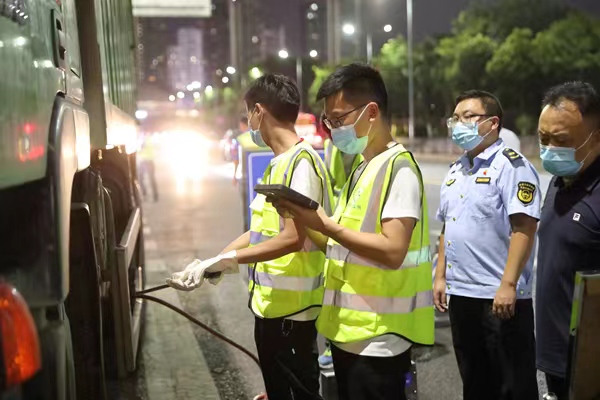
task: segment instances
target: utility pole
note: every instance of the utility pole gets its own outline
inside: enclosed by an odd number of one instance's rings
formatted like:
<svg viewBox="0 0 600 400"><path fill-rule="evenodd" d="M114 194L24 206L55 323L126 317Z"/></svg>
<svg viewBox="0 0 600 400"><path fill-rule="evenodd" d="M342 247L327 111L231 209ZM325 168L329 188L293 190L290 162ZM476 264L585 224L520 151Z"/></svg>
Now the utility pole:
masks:
<svg viewBox="0 0 600 400"><path fill-rule="evenodd" d="M407 0L407 37L408 47L407 45L408 53L408 88L409 116L408 133L409 139L414 138L415 130L414 121L415 117L414 112L414 80L413 57L413 28L412 24L413 20L413 7L412 0Z"/></svg>
<svg viewBox="0 0 600 400"><path fill-rule="evenodd" d="M329 64L337 65L341 59L341 32L340 15L341 11L340 0L327 0L327 32L328 39L327 60Z"/></svg>

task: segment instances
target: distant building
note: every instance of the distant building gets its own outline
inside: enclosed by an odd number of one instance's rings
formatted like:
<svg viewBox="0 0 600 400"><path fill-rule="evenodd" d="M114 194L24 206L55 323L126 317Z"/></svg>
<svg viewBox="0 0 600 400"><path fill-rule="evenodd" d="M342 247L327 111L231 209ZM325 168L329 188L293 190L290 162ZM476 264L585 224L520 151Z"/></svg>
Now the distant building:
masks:
<svg viewBox="0 0 600 400"><path fill-rule="evenodd" d="M202 30L195 28L188 27L177 30L177 44L173 46L169 46L169 50L168 66L170 87L175 90L182 91L186 90L187 86L195 82L205 82L204 63L204 52Z"/></svg>

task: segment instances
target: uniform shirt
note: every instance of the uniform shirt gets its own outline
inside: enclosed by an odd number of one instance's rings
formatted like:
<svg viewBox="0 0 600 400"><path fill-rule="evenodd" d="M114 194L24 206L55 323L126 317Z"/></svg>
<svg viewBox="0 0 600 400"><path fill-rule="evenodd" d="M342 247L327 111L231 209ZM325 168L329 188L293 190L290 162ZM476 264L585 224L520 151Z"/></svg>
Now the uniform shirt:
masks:
<svg viewBox="0 0 600 400"><path fill-rule="evenodd" d="M456 295L475 298L493 299L500 285L508 255L511 232L510 215L521 213L539 219L541 197L539 187L539 177L534 167L521 155L506 147L502 140L498 141L474 158L472 169L466 154L453 164L441 188L440 206L436 217L445 224L445 243L447 291L448 295ZM534 255L533 251L517 284L517 298L532 298L532 272Z"/></svg>
<svg viewBox="0 0 600 400"><path fill-rule="evenodd" d="M394 167L393 181L382 211L382 219L411 218L419 220L421 216L421 190L418 173L407 160L401 158L396 160ZM411 347L412 343L394 334L386 334L368 340L349 343L334 343L335 346L347 352L372 357L390 357L398 355L406 351ZM351 188L355 185L367 164L363 162L356 170L352 177Z"/></svg>
<svg viewBox="0 0 600 400"><path fill-rule="evenodd" d="M302 158L297 162L292 174L292 179L290 184L290 188L304 195L321 204L323 191L321 179L317 174L312 164L306 158ZM310 321L315 320L318 316L320 311L320 307L313 307L288 317L286 319L297 321ZM272 174L275 169L275 165L283 158L284 153L270 160Z"/></svg>
<svg viewBox="0 0 600 400"><path fill-rule="evenodd" d="M554 178L550 183L542 210L539 232L539 247L536 286L536 348L538 369L556 376L565 377L569 355L569 334L575 273L579 271L600 269L600 157L594 163L569 185L561 178Z"/></svg>

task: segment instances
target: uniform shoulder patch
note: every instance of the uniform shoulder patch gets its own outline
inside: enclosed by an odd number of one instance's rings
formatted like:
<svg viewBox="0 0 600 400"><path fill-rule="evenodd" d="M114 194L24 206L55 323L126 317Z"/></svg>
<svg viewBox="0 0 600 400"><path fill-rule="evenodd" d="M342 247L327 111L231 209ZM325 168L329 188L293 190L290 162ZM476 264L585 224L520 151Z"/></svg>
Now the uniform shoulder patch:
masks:
<svg viewBox="0 0 600 400"><path fill-rule="evenodd" d="M523 157L512 149L508 148L505 148L502 153L504 156L508 158L511 163L515 163L518 160L522 158Z"/></svg>
<svg viewBox="0 0 600 400"><path fill-rule="evenodd" d="M451 186L454 182L455 184L456 179L450 179L446 182L446 186Z"/></svg>
<svg viewBox="0 0 600 400"><path fill-rule="evenodd" d="M536 189L535 185L529 182L522 181L518 183L517 197L522 203L526 205L532 203Z"/></svg>
<svg viewBox="0 0 600 400"><path fill-rule="evenodd" d="M489 177L477 177L475 181L476 184L490 184L491 180L491 178Z"/></svg>

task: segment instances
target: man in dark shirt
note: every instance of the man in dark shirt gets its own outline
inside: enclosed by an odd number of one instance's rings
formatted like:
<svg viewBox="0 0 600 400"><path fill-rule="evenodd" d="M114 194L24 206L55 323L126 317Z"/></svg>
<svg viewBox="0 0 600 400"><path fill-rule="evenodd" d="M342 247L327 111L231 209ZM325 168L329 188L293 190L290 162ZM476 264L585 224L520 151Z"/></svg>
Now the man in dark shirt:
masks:
<svg viewBox="0 0 600 400"><path fill-rule="evenodd" d="M539 120L540 154L544 168L555 176L550 183L542 210L539 231L539 245L536 298L537 354L537 367L546 374L549 391L555 393L559 400L568 400L569 384L569 331L576 271L600 269L600 95L591 85L581 82L570 82L555 87L549 90L544 99L542 112Z"/></svg>

